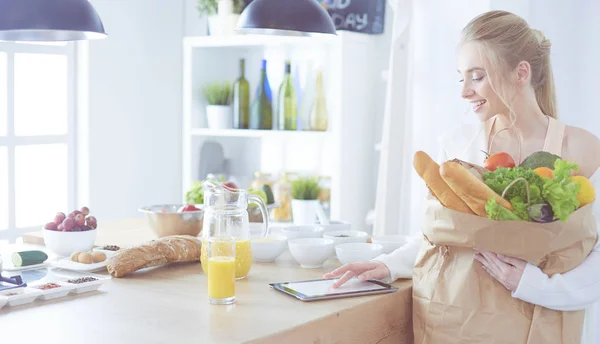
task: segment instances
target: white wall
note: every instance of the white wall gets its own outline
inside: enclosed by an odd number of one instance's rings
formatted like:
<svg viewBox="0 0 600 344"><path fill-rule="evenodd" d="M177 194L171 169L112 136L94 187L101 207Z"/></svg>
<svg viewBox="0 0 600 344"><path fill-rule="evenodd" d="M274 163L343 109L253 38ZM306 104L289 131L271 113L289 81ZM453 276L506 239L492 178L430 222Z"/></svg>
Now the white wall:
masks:
<svg viewBox="0 0 600 344"><path fill-rule="evenodd" d="M107 40L89 42L89 140L90 178L89 205L100 221L127 217L138 216L137 208L144 205L181 201L181 80L181 40L183 33L183 0L91 0L102 19L108 34Z"/></svg>

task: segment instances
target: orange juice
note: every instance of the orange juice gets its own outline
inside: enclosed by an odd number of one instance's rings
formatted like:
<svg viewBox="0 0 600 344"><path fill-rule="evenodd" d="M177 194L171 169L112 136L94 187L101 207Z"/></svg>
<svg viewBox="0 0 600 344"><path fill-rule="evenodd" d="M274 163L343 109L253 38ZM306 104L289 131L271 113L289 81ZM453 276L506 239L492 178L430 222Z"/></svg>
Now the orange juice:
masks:
<svg viewBox="0 0 600 344"><path fill-rule="evenodd" d="M240 279L245 278L248 274L251 268L252 264L252 257L251 244L249 239L240 239L236 241L235 264L235 273L236 279ZM207 259L206 240L203 240L203 247L201 251L201 264L203 269L205 273L208 273L209 267L207 263Z"/></svg>
<svg viewBox="0 0 600 344"><path fill-rule="evenodd" d="M208 297L214 299L225 299L235 297L235 259L232 257L216 256L208 259L209 272L208 275Z"/></svg>

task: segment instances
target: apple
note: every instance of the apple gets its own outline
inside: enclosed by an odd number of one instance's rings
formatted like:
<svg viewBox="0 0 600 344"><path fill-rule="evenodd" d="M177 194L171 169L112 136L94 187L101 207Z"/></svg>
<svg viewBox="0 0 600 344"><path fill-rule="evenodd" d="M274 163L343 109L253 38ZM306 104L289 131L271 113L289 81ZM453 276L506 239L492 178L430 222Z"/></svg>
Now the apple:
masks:
<svg viewBox="0 0 600 344"><path fill-rule="evenodd" d="M178 212L189 212L202 210L192 205L186 205L178 210Z"/></svg>
<svg viewBox="0 0 600 344"><path fill-rule="evenodd" d="M234 183L230 181L227 182L223 184L223 185L231 189L238 189L237 185Z"/></svg>

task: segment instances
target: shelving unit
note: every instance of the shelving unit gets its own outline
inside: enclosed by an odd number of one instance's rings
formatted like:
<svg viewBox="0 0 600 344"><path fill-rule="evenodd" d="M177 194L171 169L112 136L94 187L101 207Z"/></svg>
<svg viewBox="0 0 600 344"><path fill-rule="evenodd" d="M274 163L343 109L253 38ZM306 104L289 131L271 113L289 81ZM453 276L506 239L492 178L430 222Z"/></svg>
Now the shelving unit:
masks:
<svg viewBox="0 0 600 344"><path fill-rule="evenodd" d="M230 174L237 177L243 176L242 187L249 183L255 170L277 174L283 171L290 171L331 177L331 219L351 222L356 229L365 230L365 216L374 202L375 192L367 181L373 177L369 173L372 166L369 159L373 152L373 122L369 117L373 99L370 84L381 80L380 73L372 73L366 68L355 68L368 65L372 58L374 43L370 36L340 31L336 37L325 39L269 36L187 37L183 38L183 179L183 191L187 191L193 181L206 178L200 175L201 146L207 142L215 142L221 145L229 162ZM209 82L224 80L234 81L239 75L238 65L241 58L246 59L246 78L250 81L251 101L254 97L262 58L268 59L267 72L274 100L284 73L284 61L289 58L292 62L292 69L298 68L301 88L305 87L307 73L310 65L321 68L324 74L324 84L329 116L329 127L327 132L307 131L252 130L237 129L215 130L207 128L204 100L200 92L201 86Z"/></svg>

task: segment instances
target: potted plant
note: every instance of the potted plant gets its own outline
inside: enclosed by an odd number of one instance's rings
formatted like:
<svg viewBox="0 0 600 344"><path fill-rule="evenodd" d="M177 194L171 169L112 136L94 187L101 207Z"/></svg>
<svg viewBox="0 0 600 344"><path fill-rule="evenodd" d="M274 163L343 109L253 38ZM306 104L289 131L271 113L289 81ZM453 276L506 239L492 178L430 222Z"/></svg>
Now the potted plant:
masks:
<svg viewBox="0 0 600 344"><path fill-rule="evenodd" d="M206 15L208 19L209 35L216 36L235 35L235 29L241 13L245 7L245 0L197 0L197 9L201 15Z"/></svg>
<svg viewBox="0 0 600 344"><path fill-rule="evenodd" d="M320 190L319 182L318 178L311 177L307 178L300 177L290 183L292 184L292 214L294 225L311 225L315 223L320 206L321 206L318 197Z"/></svg>
<svg viewBox="0 0 600 344"><path fill-rule="evenodd" d="M206 110L208 125L209 129L229 129L233 127L232 108L231 103L232 87L230 82L224 81L226 82L216 82L206 85L203 89L203 93L208 105L206 106Z"/></svg>

